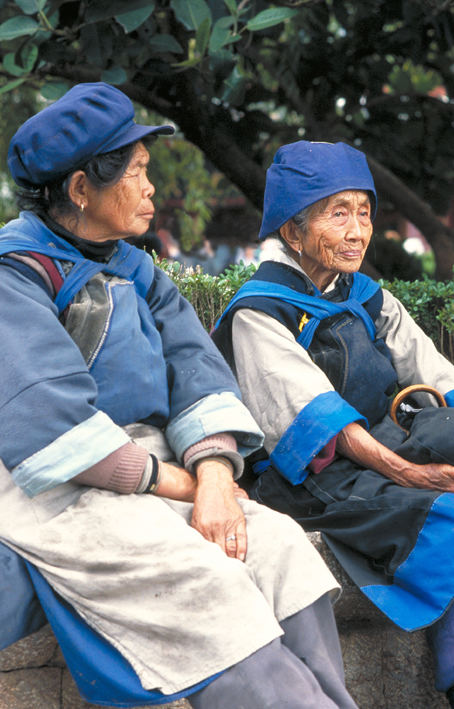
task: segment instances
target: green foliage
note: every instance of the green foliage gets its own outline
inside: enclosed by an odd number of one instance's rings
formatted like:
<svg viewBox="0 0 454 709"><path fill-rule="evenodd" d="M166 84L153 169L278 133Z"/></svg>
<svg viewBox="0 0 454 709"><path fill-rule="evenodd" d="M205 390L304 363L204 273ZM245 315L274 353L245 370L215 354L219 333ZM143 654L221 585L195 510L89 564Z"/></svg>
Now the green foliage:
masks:
<svg viewBox="0 0 454 709"><path fill-rule="evenodd" d="M248 280L255 271L255 265L237 264L230 266L219 276L213 276L204 273L201 267L184 269L182 265L177 262L172 263L163 258L158 264L176 284L183 296L191 302L197 313L200 320L207 331L211 332L216 322L233 296L244 282Z"/></svg>
<svg viewBox="0 0 454 709"><path fill-rule="evenodd" d="M27 16L16 16L7 20L0 25L0 39L5 40L10 40L27 35L33 35L39 30L39 24L31 18Z"/></svg>
<svg viewBox="0 0 454 709"><path fill-rule="evenodd" d="M49 32L66 43L73 57L82 49L88 60L96 54L96 62L105 72L111 69L111 61L123 60L118 65L124 68L131 79L136 67L127 60L129 50L136 60L137 53L128 42L122 41L120 27L127 36L138 30L148 40L142 47L141 60L163 53L173 66L187 69L203 61L208 56L216 58L222 49L237 42L241 36L271 28L288 21L295 16L297 10L286 8L261 9L268 3L258 0L248 1L237 4L234 0L224 3L220 0L173 0L169 3L163 0L152 1L148 0L89 0L76 11L74 7L68 8L67 0L18 0L8 3L1 14L0 41L7 42L27 37L26 42L41 44L49 39ZM171 55L183 52L179 39L180 34L186 47L187 59L181 62L175 62ZM106 29L107 22L109 26L98 47L92 45L93 37ZM231 62L235 63L237 59L232 50L225 50L217 57L224 61L226 51ZM59 51L48 44L45 49L46 58L54 58ZM176 21L180 26L176 39L169 30L171 23ZM94 32L86 32L87 25L94 25ZM66 18L70 13L74 22L66 24ZM184 37L181 30L194 35ZM3 66L8 74L8 66Z"/></svg>
<svg viewBox="0 0 454 709"><path fill-rule="evenodd" d="M431 338L439 350L454 363L454 280L446 282L438 282L425 277L423 280L407 281L398 280L388 281L380 281L381 285L391 291L401 302L418 324Z"/></svg>
<svg viewBox="0 0 454 709"><path fill-rule="evenodd" d="M142 7L117 15L115 19L123 28L126 33L130 33L142 25L148 18L154 10L154 3L147 0L143 7Z"/></svg>
<svg viewBox="0 0 454 709"><path fill-rule="evenodd" d="M298 10L287 8L280 8L276 9L271 9L265 10L259 13L253 18L248 21L245 28L250 31L258 31L267 29L293 17L297 14Z"/></svg>
<svg viewBox="0 0 454 709"><path fill-rule="evenodd" d="M454 116L454 4L445 0L364 1L340 0L93 0L8 0L0 3L0 93L28 86L40 87L44 95L54 97L74 82L103 78L121 87L145 106L174 121L189 140L200 147L213 163L259 208L262 200L264 170L278 145L301 138L330 141L345 140L362 149L396 175L439 214L446 214L454 189L454 142L451 135ZM404 197L396 189L389 199L411 219ZM424 234L431 240L431 228L425 221Z"/></svg>
<svg viewBox="0 0 454 709"><path fill-rule="evenodd" d="M424 274L431 278L435 275L436 266L435 259L433 251L429 251L422 254L419 258L421 263L423 274Z"/></svg>
<svg viewBox="0 0 454 709"><path fill-rule="evenodd" d="M442 85L442 79L440 74L431 70L427 70L420 66L415 66L411 60L407 60L400 66L393 66L389 76L389 92L397 94L419 93L425 94Z"/></svg>
<svg viewBox="0 0 454 709"><path fill-rule="evenodd" d="M149 172L151 181L156 186L156 193L153 199L158 210L166 203L176 204L173 211L178 227L178 237L183 250L188 250L201 241L212 215L212 206L217 198L234 193L234 189L226 184L219 172L208 167L201 151L186 141L177 136L169 139L161 138L152 145ZM147 116L144 122L154 123L160 122L156 116Z"/></svg>
<svg viewBox="0 0 454 709"><path fill-rule="evenodd" d="M37 99L35 91L27 86L22 86L0 96L0 165L6 166L7 150L11 137L21 124L41 107ZM17 216L17 209L13 195L15 187L11 177L4 172L0 172L0 221L6 221Z"/></svg>

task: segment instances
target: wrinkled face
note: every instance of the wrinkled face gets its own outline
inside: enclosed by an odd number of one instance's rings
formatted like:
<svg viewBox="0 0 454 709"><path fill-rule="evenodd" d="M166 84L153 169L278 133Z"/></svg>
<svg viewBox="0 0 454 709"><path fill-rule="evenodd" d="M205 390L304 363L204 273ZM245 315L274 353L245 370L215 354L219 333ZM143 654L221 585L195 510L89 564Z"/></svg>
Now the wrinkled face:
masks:
<svg viewBox="0 0 454 709"><path fill-rule="evenodd" d="M99 241L126 238L132 236L140 236L146 232L154 215L154 206L151 199L155 192L155 188L148 179L147 172L147 167L149 160L148 152L142 143L138 143L126 170L121 179L114 185L100 190L88 185L87 199L83 217L83 238Z"/></svg>
<svg viewBox="0 0 454 709"><path fill-rule="evenodd" d="M305 233L298 229L301 252L300 264L318 287L324 287L340 272L352 273L359 270L372 234L371 209L369 197L365 191L342 191L329 198L322 212L311 216Z"/></svg>

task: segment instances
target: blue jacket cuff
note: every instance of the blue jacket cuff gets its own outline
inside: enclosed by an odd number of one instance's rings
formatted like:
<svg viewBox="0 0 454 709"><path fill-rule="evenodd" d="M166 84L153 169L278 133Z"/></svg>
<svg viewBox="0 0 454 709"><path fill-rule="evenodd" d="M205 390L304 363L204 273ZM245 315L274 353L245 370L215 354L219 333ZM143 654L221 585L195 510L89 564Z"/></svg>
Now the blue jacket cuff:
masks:
<svg viewBox="0 0 454 709"><path fill-rule="evenodd" d="M330 391L317 396L299 412L278 442L271 454L270 459L274 467L293 485L301 484L308 475L306 468L313 458L334 436L348 424L360 420L364 421L367 425L366 419L353 407L349 404L335 391Z"/></svg>
<svg viewBox="0 0 454 709"><path fill-rule="evenodd" d="M180 462L183 457L184 451L192 445L211 435L224 432L233 434L237 442L239 453L244 456L249 454L261 447L263 443L263 435L249 411L232 392L224 392L208 395L186 409L170 422L166 429L166 436L169 444Z"/></svg>
<svg viewBox="0 0 454 709"><path fill-rule="evenodd" d="M23 461L11 471L13 480L29 497L33 497L58 485L66 482L93 465L123 445L130 440L129 436L104 413L99 410L97 413L60 436L53 442Z"/></svg>

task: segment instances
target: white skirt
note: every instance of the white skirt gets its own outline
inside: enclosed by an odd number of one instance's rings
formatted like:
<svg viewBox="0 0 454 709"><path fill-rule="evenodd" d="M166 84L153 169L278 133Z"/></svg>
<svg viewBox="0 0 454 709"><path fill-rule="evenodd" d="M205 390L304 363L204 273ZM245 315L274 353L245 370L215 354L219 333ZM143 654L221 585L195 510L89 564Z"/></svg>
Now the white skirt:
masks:
<svg viewBox="0 0 454 709"><path fill-rule="evenodd" d="M289 518L252 501L239 500L247 519L248 551L245 563L227 557L217 545L207 541L190 526L192 505L149 495L123 495L66 483L30 499L14 484L8 471L0 464L0 539L36 566L54 589L75 608L82 617L114 646L132 665L145 689L158 689L165 694L178 692L240 661L282 634L279 621L305 608L328 591L338 592L338 584L299 526Z"/></svg>

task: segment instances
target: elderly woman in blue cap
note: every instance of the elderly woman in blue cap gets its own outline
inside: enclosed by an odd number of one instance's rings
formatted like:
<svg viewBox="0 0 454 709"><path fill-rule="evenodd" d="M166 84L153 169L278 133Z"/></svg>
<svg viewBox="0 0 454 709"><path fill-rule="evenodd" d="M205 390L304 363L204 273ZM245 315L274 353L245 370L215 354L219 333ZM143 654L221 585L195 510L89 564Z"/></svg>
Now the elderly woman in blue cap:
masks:
<svg viewBox="0 0 454 709"><path fill-rule="evenodd" d="M1 615L0 629L2 646L27 630L13 625L26 611L13 605L29 594L18 560L23 558L81 691L89 702L120 706L161 704L186 695L197 709L288 707L326 708L355 706L344 686L342 663L330 599L338 584L295 522L239 495L234 481L242 472L244 454L260 446L263 435L242 403L232 374L189 305L147 254L122 240L145 233L154 214L154 187L148 178L150 137L173 134L173 127L136 125L132 103L122 92L104 83L80 84L25 123L11 140L8 161L23 212L1 230L0 333L2 372L0 467Z"/></svg>
<svg viewBox="0 0 454 709"><path fill-rule="evenodd" d="M232 300L215 332L215 339L236 373L243 399L265 433L264 452L256 457L250 493L253 498L295 518L307 530L322 530L343 565L368 597L399 626L409 631L434 624L430 632L437 664L437 688L447 692L454 707L454 612L450 610L454 594L454 409L439 407L436 400L454 407L454 369L390 293L358 271L371 238L376 205L375 185L363 153L347 145L301 141L281 147L268 171L260 238L276 236L275 251ZM407 422L390 418L390 396L409 387L414 399L401 404L409 413ZM426 393L413 393L421 385L437 393L437 400Z"/></svg>

